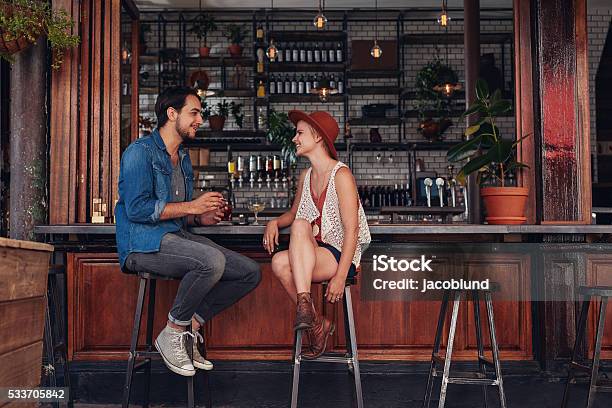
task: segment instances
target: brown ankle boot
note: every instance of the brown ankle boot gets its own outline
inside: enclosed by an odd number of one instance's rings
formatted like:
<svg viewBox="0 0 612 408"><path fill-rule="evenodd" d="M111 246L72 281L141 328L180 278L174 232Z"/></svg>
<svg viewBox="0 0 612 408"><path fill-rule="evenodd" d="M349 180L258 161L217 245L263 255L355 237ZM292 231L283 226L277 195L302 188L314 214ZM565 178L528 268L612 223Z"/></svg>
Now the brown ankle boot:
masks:
<svg viewBox="0 0 612 408"><path fill-rule="evenodd" d="M297 293L297 301L296 322L294 328L295 330L299 330L308 329L312 327L315 319L314 308L312 303L311 294L308 292Z"/></svg>
<svg viewBox="0 0 612 408"><path fill-rule="evenodd" d="M316 320L314 326L310 329L306 331L309 339L310 353L303 353L302 357L306 359L315 359L321 356L325 352L327 343L329 336L333 334L335 329L335 325L327 319L319 315Z"/></svg>

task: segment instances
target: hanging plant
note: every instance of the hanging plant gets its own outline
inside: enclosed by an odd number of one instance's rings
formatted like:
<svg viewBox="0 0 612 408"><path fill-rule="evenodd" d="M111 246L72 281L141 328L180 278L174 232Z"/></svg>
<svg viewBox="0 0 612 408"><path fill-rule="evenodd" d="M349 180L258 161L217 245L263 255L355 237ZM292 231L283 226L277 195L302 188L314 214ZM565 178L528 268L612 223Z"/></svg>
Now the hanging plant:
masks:
<svg viewBox="0 0 612 408"><path fill-rule="evenodd" d="M74 23L65 10L53 10L48 2L33 0L13 0L9 2L0 0L0 57L11 62L13 61L12 55L28 47L37 41L39 37L46 36L53 54L52 67L57 70L63 62L64 52L68 49L76 47L79 43L79 37L71 34Z"/></svg>
<svg viewBox="0 0 612 408"><path fill-rule="evenodd" d="M431 140L437 140L441 139L443 133L453 124L450 119L452 108L452 97L448 97L434 89L449 82L454 83L458 83L458 77L455 71L436 57L437 58L427 64L417 72L415 83L417 101L414 106L418 113L419 121L419 131L427 138Z"/></svg>

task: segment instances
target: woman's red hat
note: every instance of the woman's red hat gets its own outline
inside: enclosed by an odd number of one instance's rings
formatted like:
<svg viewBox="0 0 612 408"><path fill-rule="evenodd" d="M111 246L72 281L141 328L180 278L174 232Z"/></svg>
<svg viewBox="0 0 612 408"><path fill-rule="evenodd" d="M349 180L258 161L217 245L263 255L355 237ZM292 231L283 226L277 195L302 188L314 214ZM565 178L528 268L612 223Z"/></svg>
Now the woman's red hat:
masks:
<svg viewBox="0 0 612 408"><path fill-rule="evenodd" d="M335 118L328 113L323 111L317 111L307 115L305 112L297 110L293 110L288 112L288 116L292 123L297 126L298 121L304 121L314 128L319 135L323 138L327 146L332 157L337 160L338 158L337 152L335 148L334 143L339 133L339 127Z"/></svg>

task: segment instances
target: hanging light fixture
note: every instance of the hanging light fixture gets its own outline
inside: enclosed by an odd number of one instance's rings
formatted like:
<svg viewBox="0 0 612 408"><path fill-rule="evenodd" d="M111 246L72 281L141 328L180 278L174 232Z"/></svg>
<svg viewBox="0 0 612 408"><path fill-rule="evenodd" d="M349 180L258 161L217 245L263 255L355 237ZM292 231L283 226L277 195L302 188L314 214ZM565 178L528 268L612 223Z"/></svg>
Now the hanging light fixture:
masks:
<svg viewBox="0 0 612 408"><path fill-rule="evenodd" d="M450 21L451 19L447 11L447 0L442 0L442 9L440 14L438 17L437 21L441 26L446 27Z"/></svg>
<svg viewBox="0 0 612 408"><path fill-rule="evenodd" d="M270 61L273 62L275 61L278 55L278 50L274 42L274 38L270 38L269 44L266 53L267 56ZM271 0L271 14L273 18L273 12L274 8L273 4L273 0Z"/></svg>
<svg viewBox="0 0 612 408"><path fill-rule="evenodd" d="M198 70L191 75L190 79L191 85L196 91L199 97L202 99L206 97L213 96L215 95L215 91L209 90L208 91L209 79L206 71L202 70L201 63L202 56L200 54L198 61ZM202 16L202 0L199 0L199 12ZM202 36L199 39L199 47L202 48Z"/></svg>
<svg viewBox="0 0 612 408"><path fill-rule="evenodd" d="M338 94L338 90L332 87L331 86L329 80L326 78L322 78L319 82L317 88L312 88L310 91L311 94L315 94L319 96L319 100L322 102L327 102L330 95Z"/></svg>
<svg viewBox="0 0 612 408"><path fill-rule="evenodd" d="M324 8L324 4L323 1L325 0L319 0L318 13L315 17L313 21L314 26L319 30L321 30L325 28L327 22L327 18L325 16L323 12Z"/></svg>
<svg viewBox="0 0 612 408"><path fill-rule="evenodd" d="M433 88L434 91L441 93L447 97L450 98L454 92L462 89L462 85L458 81L457 75L454 72L450 67L449 63L448 48L448 26L445 27L446 49L446 60L445 65L442 65L438 73L438 82Z"/></svg>
<svg viewBox="0 0 612 408"><path fill-rule="evenodd" d="M376 59L380 58L381 57L383 52L377 41L378 18L378 0L375 0L375 36L374 43L370 51L371 56Z"/></svg>

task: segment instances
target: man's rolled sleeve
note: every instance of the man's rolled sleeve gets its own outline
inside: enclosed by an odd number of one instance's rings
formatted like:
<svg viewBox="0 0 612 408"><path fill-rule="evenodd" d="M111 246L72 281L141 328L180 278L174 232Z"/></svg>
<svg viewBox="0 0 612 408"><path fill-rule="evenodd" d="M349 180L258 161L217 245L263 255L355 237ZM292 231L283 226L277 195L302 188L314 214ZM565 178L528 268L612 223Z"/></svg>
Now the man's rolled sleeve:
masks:
<svg viewBox="0 0 612 408"><path fill-rule="evenodd" d="M120 196L124 198L125 202L127 217L131 222L146 223L155 223L160 220L161 214L167 203L162 199L157 199L154 193L154 175L151 163L150 154L147 147L141 144L133 144L124 152L121 162L121 173L119 183L119 188Z"/></svg>

